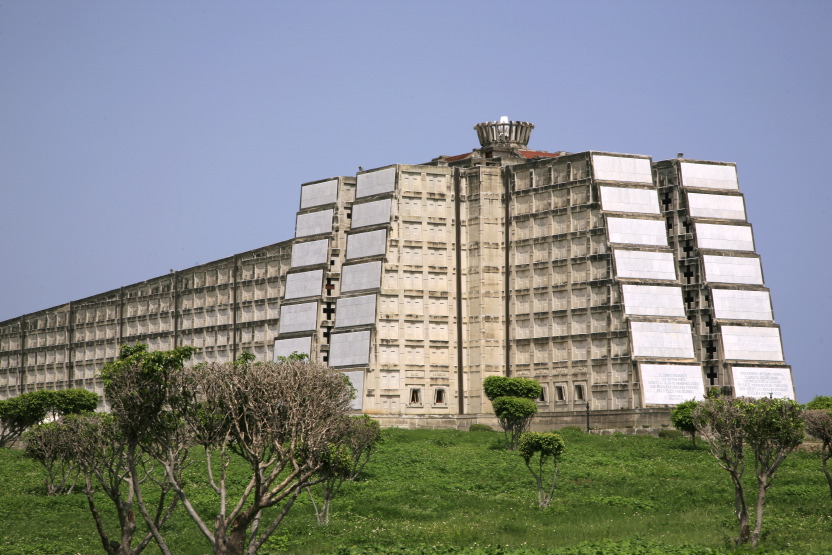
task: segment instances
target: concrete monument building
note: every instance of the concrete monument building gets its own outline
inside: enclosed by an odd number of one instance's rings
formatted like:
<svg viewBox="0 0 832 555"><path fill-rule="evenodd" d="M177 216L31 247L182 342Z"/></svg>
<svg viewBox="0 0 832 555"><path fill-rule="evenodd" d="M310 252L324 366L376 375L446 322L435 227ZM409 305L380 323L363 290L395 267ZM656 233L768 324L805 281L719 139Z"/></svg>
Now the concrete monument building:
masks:
<svg viewBox="0 0 832 555"><path fill-rule="evenodd" d="M795 397L790 367L785 363L780 336L733 164L680 158L653 163L649 156L590 151L574 153L529 150L532 123L503 120L476 125L480 148L459 156L442 156L421 165L398 164L302 184L295 238L0 323L0 399L42 388L84 387L101 392L95 372L116 355L120 344L143 342L158 350L188 344L199 348L195 361L228 361L248 350L264 361L298 352L348 375L358 392L354 407L392 425L464 425L493 416L482 391L482 379L492 375L529 376L543 385L538 421L545 425L582 423L588 406L598 428L653 427L666 422L668 406L698 396L713 385L735 395Z"/></svg>

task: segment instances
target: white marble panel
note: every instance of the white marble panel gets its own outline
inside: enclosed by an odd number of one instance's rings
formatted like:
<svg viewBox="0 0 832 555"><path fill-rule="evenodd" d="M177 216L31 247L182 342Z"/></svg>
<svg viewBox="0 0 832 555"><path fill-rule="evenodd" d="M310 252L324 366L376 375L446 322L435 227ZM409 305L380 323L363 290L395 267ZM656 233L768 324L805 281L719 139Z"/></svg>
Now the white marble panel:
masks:
<svg viewBox="0 0 832 555"><path fill-rule="evenodd" d="M354 389L355 398L351 402L351 408L354 410L362 410L363 406L364 386L364 382L365 374L364 370L360 370L356 371L352 371L342 373L349 379L350 383Z"/></svg>
<svg viewBox="0 0 832 555"><path fill-rule="evenodd" d="M695 223L695 228L696 238L698 247L702 249L710 249L744 251L754 251L754 245L751 227L747 226Z"/></svg>
<svg viewBox="0 0 832 555"><path fill-rule="evenodd" d="M302 242L295 242L292 247L291 262L292 268L327 263L329 239L321 239L321 240Z"/></svg>
<svg viewBox="0 0 832 555"><path fill-rule="evenodd" d="M338 299L336 305L336 328L344 327L371 324L375 323L376 307L376 294L356 297L343 297Z"/></svg>
<svg viewBox="0 0 832 555"><path fill-rule="evenodd" d="M319 269L305 272L293 273L287 275L286 285L284 299L293 299L312 296L319 296L322 294L323 276L323 270Z"/></svg>
<svg viewBox="0 0 832 555"><path fill-rule="evenodd" d="M337 192L338 180L330 180L323 182L303 185L301 189L301 209L305 208L327 204L335 203L337 200Z"/></svg>
<svg viewBox="0 0 832 555"><path fill-rule="evenodd" d="M279 322L279 333L286 333L315 330L317 325L318 303L316 302L298 304L281 306L281 310Z"/></svg>
<svg viewBox="0 0 832 555"><path fill-rule="evenodd" d="M667 237L665 229L665 222L662 220L649 220L607 217L608 238L611 243L620 243L659 246L667 246Z"/></svg>
<svg viewBox="0 0 832 555"><path fill-rule="evenodd" d="M653 189L638 189L634 188L601 186L600 191L602 210L616 212L621 212L651 214L660 214L657 190Z"/></svg>
<svg viewBox="0 0 832 555"><path fill-rule="evenodd" d="M791 369L787 367L776 368L758 367L741 367L733 366L732 371L734 382L734 392L737 397L747 397L758 398L770 396L780 398L795 400L794 390L792 380Z"/></svg>
<svg viewBox="0 0 832 555"><path fill-rule="evenodd" d="M665 323L653 322L638 322L632 321L630 325L633 345L633 355L639 357L672 358L693 358L694 354L690 324Z"/></svg>
<svg viewBox="0 0 832 555"><path fill-rule="evenodd" d="M735 166L731 166L685 162L681 162L681 172L683 185L687 187L695 187L716 189L737 190L738 186L737 174Z"/></svg>
<svg viewBox="0 0 832 555"><path fill-rule="evenodd" d="M342 276L341 291L345 292L369 289L374 289L380 287L382 265L381 261L374 261L360 264L348 265L342 266Z"/></svg>
<svg viewBox="0 0 832 555"><path fill-rule="evenodd" d="M332 231L332 227L333 209L319 211L297 215L296 228L296 237L302 237L324 233L328 233Z"/></svg>
<svg viewBox="0 0 832 555"><path fill-rule="evenodd" d="M759 320L772 321L773 319L770 295L768 291L757 291L712 289L712 296L716 319Z"/></svg>
<svg viewBox="0 0 832 555"><path fill-rule="evenodd" d="M721 326L723 345L725 359L731 360L783 361L783 356L779 328L770 327Z"/></svg>
<svg viewBox="0 0 832 555"><path fill-rule="evenodd" d="M389 223L391 214L392 199L389 198L367 203L353 205L351 227L353 229L366 226L384 223Z"/></svg>
<svg viewBox="0 0 832 555"><path fill-rule="evenodd" d="M626 315L671 316L685 316L681 286L655 286L623 284L622 288Z"/></svg>
<svg viewBox="0 0 832 555"><path fill-rule="evenodd" d="M689 214L693 217L714 218L746 221L745 206L742 196L692 193L688 193L688 202Z"/></svg>
<svg viewBox="0 0 832 555"><path fill-rule="evenodd" d="M638 251L621 249L614 249L614 256L616 267L616 278L633 278L676 281L676 269L672 253L662 253Z"/></svg>
<svg viewBox="0 0 832 555"><path fill-rule="evenodd" d="M295 353L310 355L312 338L310 335L306 337L301 337L285 339L279 339L275 341L274 354L274 360L277 361L279 357L287 357L292 354Z"/></svg>
<svg viewBox="0 0 832 555"><path fill-rule="evenodd" d="M700 365L640 364L640 370L644 404L676 404L691 400L703 400L705 391L703 376Z"/></svg>
<svg viewBox="0 0 832 555"><path fill-rule="evenodd" d="M763 285L763 280L760 259L755 257L738 257L703 255L706 281L712 283L727 283Z"/></svg>
<svg viewBox="0 0 832 555"><path fill-rule="evenodd" d="M356 198L360 198L368 196L392 191L395 189L396 175L396 167L391 167L385 169L357 175Z"/></svg>
<svg viewBox="0 0 832 555"><path fill-rule="evenodd" d="M369 363L370 338L370 331L361 331L348 333L332 334L329 355L329 365L333 367L359 365Z"/></svg>
<svg viewBox="0 0 832 555"><path fill-rule="evenodd" d="M649 159L593 154L592 159L595 179L603 181L614 181L644 183L653 184L651 164Z"/></svg>
<svg viewBox="0 0 832 555"><path fill-rule="evenodd" d="M386 237L387 231L383 229L374 231L355 234L352 234L347 237L347 259L351 259L384 254L386 249Z"/></svg>

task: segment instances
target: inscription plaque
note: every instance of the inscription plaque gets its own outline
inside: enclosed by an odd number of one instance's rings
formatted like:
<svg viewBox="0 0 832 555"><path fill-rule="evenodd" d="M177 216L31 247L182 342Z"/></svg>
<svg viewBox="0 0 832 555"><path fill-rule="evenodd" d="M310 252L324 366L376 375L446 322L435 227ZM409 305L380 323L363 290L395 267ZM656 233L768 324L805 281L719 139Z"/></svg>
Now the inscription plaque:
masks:
<svg viewBox="0 0 832 555"><path fill-rule="evenodd" d="M700 365L642 364L640 368L644 404L676 404L693 399L700 400L704 399L704 385Z"/></svg>
<svg viewBox="0 0 832 555"><path fill-rule="evenodd" d="M736 396L757 398L769 396L794 400L794 391L791 378L791 368L742 367L732 367Z"/></svg>

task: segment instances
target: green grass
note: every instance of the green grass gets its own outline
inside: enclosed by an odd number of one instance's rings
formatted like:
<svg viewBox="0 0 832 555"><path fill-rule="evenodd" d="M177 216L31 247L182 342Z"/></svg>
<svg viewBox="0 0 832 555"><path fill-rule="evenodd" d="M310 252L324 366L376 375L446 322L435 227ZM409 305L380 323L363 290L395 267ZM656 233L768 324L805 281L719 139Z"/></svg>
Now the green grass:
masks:
<svg viewBox="0 0 832 555"><path fill-rule="evenodd" d="M537 508L534 484L519 455L495 448L502 436L495 432L463 432L447 430L384 430L384 442L358 482L347 484L334 502L330 527L317 527L309 501L302 496L263 553L442 553L463 552L473 554L554 552L581 555L591 553L727 553L736 527L733 512L733 493L727 473L721 470L705 448L691 449L689 440L616 435L600 437L565 431L566 450L553 505L543 512ZM83 494L47 498L40 468L16 451L0 450L0 553L101 553L96 533ZM789 457L778 472L766 506L762 547L755 552L832 553L832 505L817 453L796 452ZM176 554L210 553L210 548L181 509L166 529L166 537ZM213 507L212 493L203 486L196 497L205 511ZM752 466L747 471L748 491L756 491Z"/></svg>

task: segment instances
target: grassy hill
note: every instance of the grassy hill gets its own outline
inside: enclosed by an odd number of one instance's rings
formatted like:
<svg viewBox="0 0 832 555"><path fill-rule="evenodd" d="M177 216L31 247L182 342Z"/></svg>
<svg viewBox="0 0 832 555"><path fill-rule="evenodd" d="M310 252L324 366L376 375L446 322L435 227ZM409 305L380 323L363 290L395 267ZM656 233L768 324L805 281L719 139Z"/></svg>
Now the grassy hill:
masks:
<svg viewBox="0 0 832 555"><path fill-rule="evenodd" d="M495 448L501 435L494 432L463 432L448 430L384 430L384 441L359 482L347 484L334 503L330 527L318 527L308 500L302 496L262 553L483 553L567 553L571 554L728 553L736 528L733 512L733 491L728 476L703 447L691 449L689 440L634 436L592 436L571 429L563 432L567 447L554 500L549 510L538 510L533 480L518 454ZM84 554L102 552L83 493L47 498L41 468L17 451L0 450L0 553ZM832 553L832 505L817 453L796 452L780 468L767 499L762 547L755 552ZM211 549L182 510L167 527L166 536L175 554L208 554ZM195 483L199 504L208 512L213 505L213 492ZM756 489L751 459L746 475L749 490Z"/></svg>

